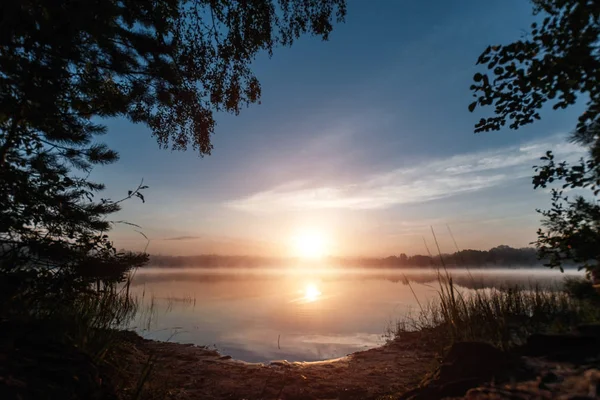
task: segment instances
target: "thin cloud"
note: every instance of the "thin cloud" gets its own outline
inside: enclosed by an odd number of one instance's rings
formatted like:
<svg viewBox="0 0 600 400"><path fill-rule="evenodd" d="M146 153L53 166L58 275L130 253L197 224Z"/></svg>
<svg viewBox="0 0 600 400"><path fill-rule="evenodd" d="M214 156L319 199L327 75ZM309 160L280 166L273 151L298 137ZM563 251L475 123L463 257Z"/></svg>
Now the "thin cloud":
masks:
<svg viewBox="0 0 600 400"><path fill-rule="evenodd" d="M232 208L253 213L261 213L318 209L345 209L354 210L383 209L403 204L421 203L466 193L474 192L509 183L521 178L533 176L532 166L538 163L540 157L551 148L560 159L572 159L582 155L584 150L579 146L564 142L563 137L555 136L543 142L533 142L523 145L457 155L442 159L430 160L408 168L400 168L374 175L352 184L342 185L312 186L306 181L293 182L231 201L227 205Z"/></svg>
<svg viewBox="0 0 600 400"><path fill-rule="evenodd" d="M169 241L177 241L194 240L201 239L201 237L197 236L177 236L179 237L166 238L162 240Z"/></svg>

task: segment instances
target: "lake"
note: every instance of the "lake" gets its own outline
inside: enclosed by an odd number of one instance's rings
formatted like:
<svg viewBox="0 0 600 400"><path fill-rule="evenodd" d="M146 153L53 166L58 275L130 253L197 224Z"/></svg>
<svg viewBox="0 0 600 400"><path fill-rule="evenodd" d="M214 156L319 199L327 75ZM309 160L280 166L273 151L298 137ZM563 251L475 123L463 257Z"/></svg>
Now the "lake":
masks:
<svg viewBox="0 0 600 400"><path fill-rule="evenodd" d="M361 270L305 269L297 268L257 269L144 268L137 271L132 284L132 291L141 301L140 311L134 325L137 331L146 338L209 346L236 359L252 362L261 362L279 359L291 361L312 361L341 357L353 352L378 346L386 342L384 335L390 324L418 308L417 298L422 304L436 296L436 274L434 270L411 269L369 269ZM450 270L455 283L465 292L479 287L526 286L539 285L554 289L559 288L565 276L584 276L576 271L561 272L542 268L538 269L492 269Z"/></svg>

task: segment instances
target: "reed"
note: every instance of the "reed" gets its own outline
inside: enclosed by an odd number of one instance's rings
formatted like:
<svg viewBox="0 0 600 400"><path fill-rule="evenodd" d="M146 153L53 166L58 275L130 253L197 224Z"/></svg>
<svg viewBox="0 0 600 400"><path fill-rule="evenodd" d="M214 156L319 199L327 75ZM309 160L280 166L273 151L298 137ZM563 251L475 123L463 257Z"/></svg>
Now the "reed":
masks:
<svg viewBox="0 0 600 400"><path fill-rule="evenodd" d="M508 288L467 290L457 287L449 274L439 273L438 278L437 298L421 306L417 313L411 313L396 323L390 332L397 337L408 331L427 331L446 346L458 341L482 341L490 343L504 350L523 343L528 336L534 333L567 331L580 324L600 321L600 308L587 300L575 298L566 291L543 289L538 286L526 287L517 286Z"/></svg>

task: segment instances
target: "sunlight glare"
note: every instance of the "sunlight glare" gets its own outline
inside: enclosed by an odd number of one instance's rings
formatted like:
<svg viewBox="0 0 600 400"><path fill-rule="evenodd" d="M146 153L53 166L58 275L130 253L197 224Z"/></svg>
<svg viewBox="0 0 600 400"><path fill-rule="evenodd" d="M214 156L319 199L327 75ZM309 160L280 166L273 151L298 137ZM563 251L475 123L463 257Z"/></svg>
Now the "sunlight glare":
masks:
<svg viewBox="0 0 600 400"><path fill-rule="evenodd" d="M304 296L305 301L309 302L313 302L317 300L321 294L321 293L318 289L314 284L309 284L305 287Z"/></svg>
<svg viewBox="0 0 600 400"><path fill-rule="evenodd" d="M324 256L326 249L326 242L324 238L321 234L312 232L305 232L295 237L294 240L295 254L300 257L316 259Z"/></svg>

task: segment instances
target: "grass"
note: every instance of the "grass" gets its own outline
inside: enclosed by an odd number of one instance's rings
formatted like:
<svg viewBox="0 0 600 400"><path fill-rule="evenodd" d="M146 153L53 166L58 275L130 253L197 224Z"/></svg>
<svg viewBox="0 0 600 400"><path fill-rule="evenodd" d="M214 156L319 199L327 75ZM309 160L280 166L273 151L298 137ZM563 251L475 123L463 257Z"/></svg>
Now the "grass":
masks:
<svg viewBox="0 0 600 400"><path fill-rule="evenodd" d="M125 290L114 285L107 286L100 290L80 291L67 301L58 301L38 302L38 307L31 309L28 317L43 324L47 323L53 326L51 333L55 340L71 343L97 360L102 360L110 348L114 346L120 337L119 332L129 327L138 310L138 301Z"/></svg>
<svg viewBox="0 0 600 400"><path fill-rule="evenodd" d="M400 320L389 331L386 337L401 337L403 333L410 331L420 331L427 332L433 336L443 349L455 342L462 341L483 341L505 350L523 343L530 334L546 332L565 332L580 324L600 321L600 307L586 298L576 297L567 289L575 283L567 283L566 290L555 290L543 289L537 286L529 287L515 287L495 289L462 290L454 284L451 275L438 273L437 298L425 304L419 303L419 309Z"/></svg>
<svg viewBox="0 0 600 400"><path fill-rule="evenodd" d="M405 282L410 288L419 307L417 313L410 313L391 327L385 335L388 339L400 337L409 331L420 331L429 335L428 339L439 345L441 354L453 343L463 341L477 341L486 342L504 350L523 344L530 335L536 333L560 333L568 331L581 324L600 322L600 294L587 279L566 278L562 289L542 288L538 285L468 290L462 290L453 283L452 277L446 268L435 232L431 226L433 238L437 248L441 267L437 269L437 297L424 305L418 299L409 280L405 278ZM456 241L449 230L457 249ZM475 283L473 278L469 272L470 279Z"/></svg>
<svg viewBox="0 0 600 400"><path fill-rule="evenodd" d="M156 360L150 358L139 375L123 374L132 367L126 364L136 353L135 344L138 336L122 331L130 328L140 308L140 300L130 295L127 284L109 284L72 287L63 283L54 290L44 290L47 286L22 285L18 290L2 292L0 323L2 333L0 337L0 357L6 360L5 369L19 381L29 383L15 389L25 397L37 398L44 395L72 397L74 393L90 395L115 393L128 386L143 387ZM140 398L140 388L121 398ZM125 376L132 382L122 381Z"/></svg>
<svg viewBox="0 0 600 400"><path fill-rule="evenodd" d="M130 292L131 280L121 283L105 283L86 286L75 286L54 279L49 283L58 283L53 290L47 290L48 284L17 286L7 279L0 279L0 284L10 284L18 288L10 291L0 289L0 358L7 357L11 360L8 370L24 382L38 382L36 389L22 388L24 396L37 397L41 396L45 387L56 387L59 394L69 398L71 391L90 393L104 389L122 399L149 400L166 398L167 393L174 390L167 377L162 375L160 380L155 379L156 367L160 362L155 354L147 354L140 350L140 337L126 330L149 331L156 322L158 314L158 302L165 302L167 312L175 306L195 307L196 299L191 296L157 298L144 290L136 295ZM29 365L32 361L20 356L25 351L40 359L43 364L33 371ZM73 379L63 385L58 383L63 375ZM96 371L97 375L85 375L90 371ZM74 362L63 362L71 356ZM42 375L41 381L36 381L38 375ZM24 279L14 280L20 284Z"/></svg>
<svg viewBox="0 0 600 400"><path fill-rule="evenodd" d="M138 301L124 292L113 289L109 289L92 295L82 296L74 303L72 308L66 314L71 320L69 331L74 333L72 338L77 345L89 352L96 358L103 359L107 351L117 343L120 339L119 331L129 327L138 310Z"/></svg>
<svg viewBox="0 0 600 400"><path fill-rule="evenodd" d="M166 301L166 308L167 312L171 312L176 303L179 307L192 307L192 308L196 306L196 298L192 296L186 295L180 296L170 295L160 299Z"/></svg>

